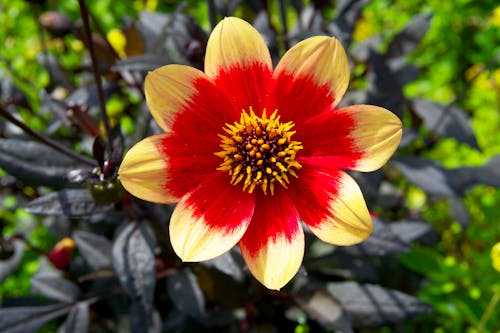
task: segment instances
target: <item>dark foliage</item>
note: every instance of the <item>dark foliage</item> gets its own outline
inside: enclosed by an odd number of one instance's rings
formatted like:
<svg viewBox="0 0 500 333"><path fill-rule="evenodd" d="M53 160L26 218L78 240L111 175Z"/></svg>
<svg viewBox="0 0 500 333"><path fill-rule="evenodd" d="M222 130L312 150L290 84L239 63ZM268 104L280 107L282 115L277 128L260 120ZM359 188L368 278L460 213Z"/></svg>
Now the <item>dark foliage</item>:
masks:
<svg viewBox="0 0 500 333"><path fill-rule="evenodd" d="M474 185L500 186L500 156L479 167L449 169L420 155L441 138L453 138L479 151L468 113L453 104L443 105L421 98L408 99L403 93L403 86L417 77L420 69L408 63L407 58L418 46L430 25L433 16L416 16L382 48L382 36L375 36L362 43L353 43L352 33L363 9L370 1L337 1L334 19L325 19L325 9L331 5L329 1L313 1L307 6L300 1L290 1L299 19L295 26L274 27L265 1L209 1L212 15L225 17L241 7L255 18L253 23L266 39L275 61L280 57L279 50L312 35L320 34L333 35L341 40L354 64L364 68L361 79L366 80L368 89L351 90L343 101L378 105L387 108L405 120L404 136L400 151L384 170L365 175L355 175L371 208L381 211L380 218L374 218L375 232L363 243L352 247L336 248L309 238L303 266L296 279L280 292L266 290L250 276L237 249L204 263L180 263L170 247L166 226L173 207L145 203L126 194L116 178L122 152L143 137L158 130L147 111L141 86L148 71L168 63L184 63L202 69L208 33L185 13L183 3L167 14L142 12L136 21L128 20L123 29L127 42L126 57L119 58L96 26L93 39L100 72L107 81L101 92L92 80L89 65L80 67L82 80L68 79L67 70L54 55L44 52L41 62L50 74L50 88L40 94L41 109L53 116L41 136L57 138L57 142L36 142L31 135L20 135L1 120L0 167L15 179L2 190L16 194L25 186L32 190L29 195L20 195L26 211L41 216L41 221L50 221L57 237L70 236L77 246L71 265L62 271L51 268L32 277L32 291L47 301L42 304L25 299L5 301L0 309L0 332L33 332L49 322L57 323L60 332L97 332L118 331L125 326L132 332L224 332L291 331L304 318L319 330L349 333L360 327L392 326L433 310L413 295L422 281L411 272L404 271L389 279L385 268L399 265L395 255L409 251L414 243L433 244L433 229L422 217L410 214L403 205L404 199L396 186L409 183L423 190L430 198L450 200L454 217L464 228L471 218L460 200ZM27 248L22 235L5 236L0 226L0 283L16 271ZM134 134L125 135L118 126L102 132L98 120L103 103L117 96L125 101L123 114L135 120ZM40 17L41 27L56 37L71 35L89 44L81 25L56 12L46 12ZM18 111L31 108L25 94L6 78L1 78L1 114L19 115ZM66 98L58 99L50 95L56 87L65 87L70 92ZM64 147L71 147L80 154L80 158L66 154ZM407 266L418 267L409 255ZM76 82L85 82L76 89Z"/></svg>

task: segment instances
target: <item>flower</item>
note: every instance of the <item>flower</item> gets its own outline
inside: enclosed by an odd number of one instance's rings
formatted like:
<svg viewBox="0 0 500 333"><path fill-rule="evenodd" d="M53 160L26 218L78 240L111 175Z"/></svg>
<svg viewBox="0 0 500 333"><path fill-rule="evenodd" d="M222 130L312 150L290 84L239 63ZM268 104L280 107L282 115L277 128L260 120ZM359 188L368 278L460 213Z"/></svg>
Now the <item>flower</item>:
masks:
<svg viewBox="0 0 500 333"><path fill-rule="evenodd" d="M280 289L296 274L302 262L304 251L304 236L302 222L323 241L338 245L356 244L368 237L372 230L372 222L360 189L354 180L342 170L370 171L380 168L396 150L402 135L401 122L394 114L380 107L365 105L337 107L348 86L349 66L344 49L335 38L320 36L309 38L297 44L286 52L274 70L268 49L263 39L251 25L241 19L230 17L216 25L208 41L205 60L205 72L183 65L166 65L148 74L145 83L146 101L154 118L165 133L148 137L131 148L125 157L119 171L123 186L132 194L142 199L160 203L178 203L169 222L170 238L174 250L183 261L203 261L219 256L237 244L250 271L262 284L271 289Z"/></svg>
<svg viewBox="0 0 500 333"><path fill-rule="evenodd" d="M493 268L499 272L500 272L500 242L497 242L492 248L490 255L492 260L492 264Z"/></svg>

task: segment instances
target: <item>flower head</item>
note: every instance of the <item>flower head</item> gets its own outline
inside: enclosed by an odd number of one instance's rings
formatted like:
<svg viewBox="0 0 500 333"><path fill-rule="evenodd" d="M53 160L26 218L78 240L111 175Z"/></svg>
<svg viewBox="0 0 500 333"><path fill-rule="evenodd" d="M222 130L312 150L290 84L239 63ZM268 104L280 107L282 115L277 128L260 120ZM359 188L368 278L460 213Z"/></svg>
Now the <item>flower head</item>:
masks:
<svg viewBox="0 0 500 333"><path fill-rule="evenodd" d="M348 86L349 66L343 46L334 38L321 36L306 39L287 51L274 69L268 49L263 39L251 25L238 18L226 18L216 26L209 39L205 59L205 72L184 65L166 65L148 74L145 83L146 100L153 116L165 133L147 138L133 146L125 157L119 172L124 187L135 196L153 202L177 204L170 221L170 239L175 251L183 261L207 260L222 254L238 244L251 273L268 288L280 289L297 273L303 259L304 237L302 222L323 241L338 245L351 245L363 241L372 232L372 222L360 189L354 180L343 170L372 171L381 167L395 151L401 139L401 122L394 114L380 107L364 105L337 107Z"/></svg>

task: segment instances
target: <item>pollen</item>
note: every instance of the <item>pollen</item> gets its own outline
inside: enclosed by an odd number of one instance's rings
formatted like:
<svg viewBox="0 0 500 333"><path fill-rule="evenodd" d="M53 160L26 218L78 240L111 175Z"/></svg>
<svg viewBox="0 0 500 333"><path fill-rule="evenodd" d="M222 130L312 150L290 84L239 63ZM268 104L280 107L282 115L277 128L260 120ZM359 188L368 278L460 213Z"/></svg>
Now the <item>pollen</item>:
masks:
<svg viewBox="0 0 500 333"><path fill-rule="evenodd" d="M287 189L290 182L289 176L298 177L296 170L302 168L296 157L297 152L303 148L302 143L291 139L296 132L291 130L294 126L294 122L281 122L277 110L268 117L265 108L259 118L250 107L249 113L243 110L239 121L232 124L226 124L223 130L225 134L219 134L221 141L220 146L222 150L214 154L224 160L216 170L226 171L230 176L230 184L235 185L242 184L243 191L251 193L257 188L261 189L264 194L274 194L276 183Z"/></svg>

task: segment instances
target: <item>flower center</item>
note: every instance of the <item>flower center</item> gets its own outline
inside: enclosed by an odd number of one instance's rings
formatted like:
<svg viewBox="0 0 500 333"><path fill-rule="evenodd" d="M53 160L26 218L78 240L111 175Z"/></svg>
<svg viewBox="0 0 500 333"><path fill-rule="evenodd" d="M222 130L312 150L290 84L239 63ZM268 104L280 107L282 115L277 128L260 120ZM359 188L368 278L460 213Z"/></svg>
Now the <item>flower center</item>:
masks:
<svg viewBox="0 0 500 333"><path fill-rule="evenodd" d="M240 120L232 125L227 123L223 129L228 135L220 135L222 151L214 154L225 159L216 170L227 171L231 177L231 184L236 185L243 181L243 190L252 193L256 187L260 187L265 195L269 191L273 196L276 182L286 188L289 183L289 175L298 177L293 169L300 169L301 165L296 159L297 152L303 148L302 143L291 139L295 132L291 130L294 126L293 122L281 123L276 110L267 118L265 108L261 117L257 116L250 106L250 112L242 111Z"/></svg>

